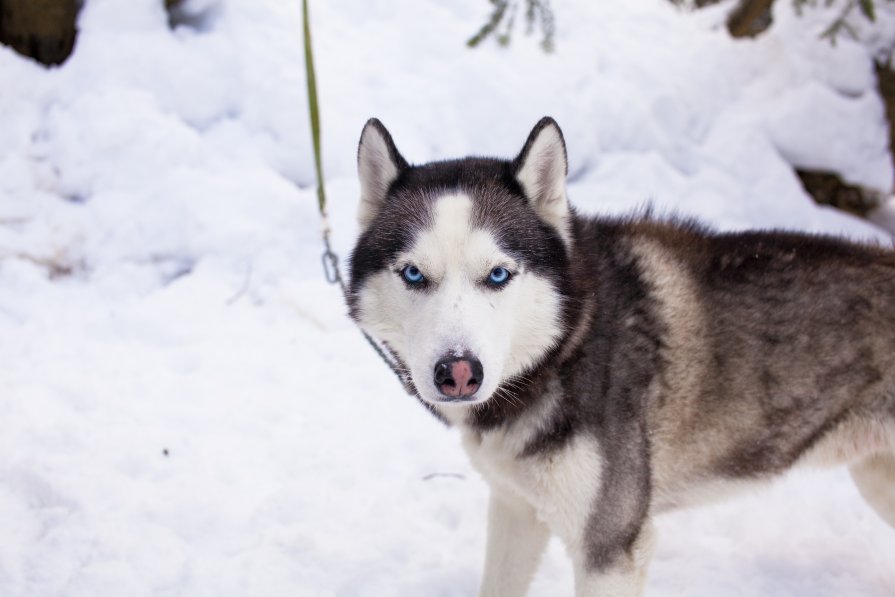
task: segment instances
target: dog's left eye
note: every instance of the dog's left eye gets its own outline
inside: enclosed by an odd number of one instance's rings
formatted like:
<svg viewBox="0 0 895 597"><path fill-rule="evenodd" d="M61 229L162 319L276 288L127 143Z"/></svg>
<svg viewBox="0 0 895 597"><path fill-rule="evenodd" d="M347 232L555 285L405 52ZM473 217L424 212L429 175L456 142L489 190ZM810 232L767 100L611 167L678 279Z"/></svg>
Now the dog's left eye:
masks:
<svg viewBox="0 0 895 597"><path fill-rule="evenodd" d="M510 278L510 273L505 267L495 267L490 273L487 280L489 284L496 286L501 286L507 283Z"/></svg>

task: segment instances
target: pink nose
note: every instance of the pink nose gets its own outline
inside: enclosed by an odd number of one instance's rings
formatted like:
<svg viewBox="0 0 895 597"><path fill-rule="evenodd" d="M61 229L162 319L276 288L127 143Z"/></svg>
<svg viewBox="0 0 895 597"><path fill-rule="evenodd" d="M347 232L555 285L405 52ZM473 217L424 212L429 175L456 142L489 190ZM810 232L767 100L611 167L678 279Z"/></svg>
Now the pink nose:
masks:
<svg viewBox="0 0 895 597"><path fill-rule="evenodd" d="M480 361L471 355L462 357L447 357L442 359L436 364L434 374L434 382L442 395L453 398L466 398L474 394L480 386L483 376L483 370Z"/></svg>

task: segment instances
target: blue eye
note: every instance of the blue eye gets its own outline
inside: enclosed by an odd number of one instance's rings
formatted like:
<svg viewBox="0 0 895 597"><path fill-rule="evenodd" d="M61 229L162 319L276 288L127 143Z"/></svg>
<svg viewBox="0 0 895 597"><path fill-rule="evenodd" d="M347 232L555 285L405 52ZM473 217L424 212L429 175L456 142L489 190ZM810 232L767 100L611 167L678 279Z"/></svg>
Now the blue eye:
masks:
<svg viewBox="0 0 895 597"><path fill-rule="evenodd" d="M502 267L495 267L491 272L488 278L488 282L493 285L500 286L504 284L509 280L510 276L510 272L506 268Z"/></svg>
<svg viewBox="0 0 895 597"><path fill-rule="evenodd" d="M426 279L417 267L412 265L408 265L401 271L404 280L410 284L418 284L422 283Z"/></svg>

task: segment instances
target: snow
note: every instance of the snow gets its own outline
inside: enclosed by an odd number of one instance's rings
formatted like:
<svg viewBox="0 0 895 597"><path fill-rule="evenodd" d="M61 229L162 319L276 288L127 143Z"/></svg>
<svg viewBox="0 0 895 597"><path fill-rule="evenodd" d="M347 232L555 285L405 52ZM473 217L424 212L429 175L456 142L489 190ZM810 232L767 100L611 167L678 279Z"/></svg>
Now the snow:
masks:
<svg viewBox="0 0 895 597"><path fill-rule="evenodd" d="M44 69L0 46L0 466L0 594L12 596L177 595L469 595L475 592L483 560L486 487L466 461L457 438L406 396L349 322L337 290L323 281L304 82L299 3L274 0L189 0L174 31L158 0L89 0L81 14L76 52L62 68ZM415 162L474 153L513 156L540 115L552 114L562 126L569 146L572 202L588 213L624 213L651 203L659 212L695 215L718 228L784 227L889 241L879 228L812 204L788 164L830 168L855 182L891 193L893 173L869 56L891 37L864 24L869 45L842 39L835 49L816 37L829 16L822 7L796 18L788 3L777 2L774 28L759 39L734 42L717 26L718 12L683 14L661 0L556 1L557 51L547 56L518 30L510 50L488 43L473 51L463 45L490 11L485 1L329 0L311 4L322 109L326 179L337 250L345 257L356 233L355 147L363 122L375 114L389 127L404 155ZM844 471L799 472L771 487L720 505L664 516L648 589L651 595L890 595L895 593L895 536L861 500ZM571 571L561 547L553 542L532 589L532 595L572 594Z"/></svg>

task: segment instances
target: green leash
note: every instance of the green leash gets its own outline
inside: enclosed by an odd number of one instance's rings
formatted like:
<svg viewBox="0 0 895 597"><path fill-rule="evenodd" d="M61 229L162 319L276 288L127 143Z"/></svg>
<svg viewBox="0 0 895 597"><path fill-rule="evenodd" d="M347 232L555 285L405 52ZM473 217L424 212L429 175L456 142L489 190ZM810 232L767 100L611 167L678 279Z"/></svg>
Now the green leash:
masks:
<svg viewBox="0 0 895 597"><path fill-rule="evenodd" d="M338 284L347 305L348 290L340 271L338 255L333 251L331 244L331 228L328 217L322 163L319 107L311 39L308 6L308 0L302 0L302 11L306 77L313 149L317 182L318 207L322 222L322 238L324 246L322 261L325 277L330 284ZM387 346L381 345L361 329L363 336L384 362L392 371L408 394L416 395L408 373L402 370L398 365L399 361Z"/></svg>

